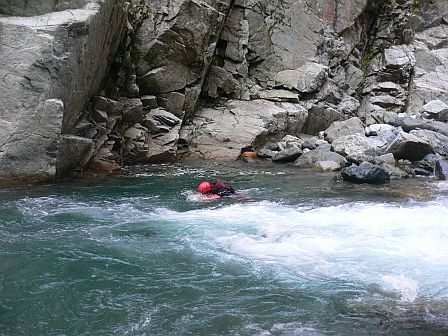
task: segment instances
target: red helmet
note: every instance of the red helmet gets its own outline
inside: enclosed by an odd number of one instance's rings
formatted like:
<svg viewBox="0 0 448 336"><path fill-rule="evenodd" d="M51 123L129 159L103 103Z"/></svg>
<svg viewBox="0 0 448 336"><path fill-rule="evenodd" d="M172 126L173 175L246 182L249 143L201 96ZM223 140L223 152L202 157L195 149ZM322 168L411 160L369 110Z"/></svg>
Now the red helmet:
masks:
<svg viewBox="0 0 448 336"><path fill-rule="evenodd" d="M211 191L212 189L212 184L210 182L204 181L198 187L198 191L203 194L205 194Z"/></svg>

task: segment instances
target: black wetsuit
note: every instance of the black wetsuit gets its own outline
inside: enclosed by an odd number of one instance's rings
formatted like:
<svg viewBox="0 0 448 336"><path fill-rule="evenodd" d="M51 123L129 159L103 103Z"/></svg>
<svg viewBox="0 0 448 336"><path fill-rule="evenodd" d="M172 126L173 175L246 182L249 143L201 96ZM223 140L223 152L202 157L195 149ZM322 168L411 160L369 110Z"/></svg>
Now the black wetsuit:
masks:
<svg viewBox="0 0 448 336"><path fill-rule="evenodd" d="M222 196L229 196L236 193L235 192L235 191L232 186L231 186L227 183L226 183L221 180L217 179L214 179L210 181L212 185L212 189L210 192L217 195Z"/></svg>

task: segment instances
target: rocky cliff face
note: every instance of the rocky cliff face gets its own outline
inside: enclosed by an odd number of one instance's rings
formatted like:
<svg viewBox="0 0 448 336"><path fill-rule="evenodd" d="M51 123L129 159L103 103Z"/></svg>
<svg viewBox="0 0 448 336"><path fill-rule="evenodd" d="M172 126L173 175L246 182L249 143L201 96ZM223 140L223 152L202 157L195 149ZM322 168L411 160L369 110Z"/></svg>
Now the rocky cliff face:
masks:
<svg viewBox="0 0 448 336"><path fill-rule="evenodd" d="M0 87L0 154L1 178L52 179L83 168L111 171L125 164L169 161L180 157L224 159L235 159L241 148L249 146L260 148L270 141L276 141L285 136L315 135L326 129L335 121L358 117L366 125L394 122L400 114L429 117L444 121L444 104L448 104L448 52L448 6L445 0L357 0L353 1L323 0L234 0L184 0L134 1L129 4L122 0L103 1L83 0L10 1L0 0L0 73L2 80Z"/></svg>
<svg viewBox="0 0 448 336"><path fill-rule="evenodd" d="M72 131L88 100L92 95L100 90L109 58L117 46L115 42L125 23L125 9L120 1L97 2L77 1L1 1L0 3L1 12L0 21L0 98L0 178L9 179L23 179L35 181L54 180L59 166L63 166L64 144L63 137Z"/></svg>

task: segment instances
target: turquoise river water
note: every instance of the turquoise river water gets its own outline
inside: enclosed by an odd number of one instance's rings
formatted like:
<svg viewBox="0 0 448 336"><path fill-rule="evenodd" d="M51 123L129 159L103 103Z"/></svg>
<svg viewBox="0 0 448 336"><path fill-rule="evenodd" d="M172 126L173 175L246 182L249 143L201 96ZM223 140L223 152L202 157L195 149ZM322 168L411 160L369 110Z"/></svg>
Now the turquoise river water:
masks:
<svg viewBox="0 0 448 336"><path fill-rule="evenodd" d="M287 165L200 162L167 165L131 167L109 177L85 177L57 184L0 190L0 335L306 335L448 335L448 183L425 179L393 181L388 186L359 186L336 181L332 175L321 174ZM224 198L208 202L194 192L198 183L208 177L219 177L229 182L240 192L237 198Z"/></svg>

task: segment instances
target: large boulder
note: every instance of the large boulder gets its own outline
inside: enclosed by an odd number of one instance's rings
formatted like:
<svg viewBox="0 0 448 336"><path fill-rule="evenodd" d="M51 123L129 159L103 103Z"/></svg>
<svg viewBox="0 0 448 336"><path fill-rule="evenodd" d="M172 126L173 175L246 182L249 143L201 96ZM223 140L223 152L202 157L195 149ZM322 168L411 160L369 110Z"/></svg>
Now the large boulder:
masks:
<svg viewBox="0 0 448 336"><path fill-rule="evenodd" d="M406 117L407 118L401 118L396 120L396 125L401 127L405 132L409 132L413 130L417 130L421 129L424 130L428 130L443 134L443 135L448 136L448 124L439 121L435 121L426 119Z"/></svg>
<svg viewBox="0 0 448 336"><path fill-rule="evenodd" d="M448 162L445 160L438 160L436 163L435 169L434 173L436 177L440 180L447 180L448 176Z"/></svg>
<svg viewBox="0 0 448 336"><path fill-rule="evenodd" d="M63 171L72 164L64 160L71 160L71 156L59 156L61 134L72 133L91 96L100 90L106 72L109 56L117 48L126 19L122 0L100 1L21 1L0 0L1 11L7 15L34 15L30 17L10 16L0 15L0 76L5 84L0 86L0 118L1 122L0 133L0 177L5 179L12 178L37 181L55 180L57 169ZM98 118L102 119L106 116L98 114ZM72 158L77 161L77 155Z"/></svg>
<svg viewBox="0 0 448 336"><path fill-rule="evenodd" d="M327 129L334 122L339 120L343 120L345 117L343 112L334 106L330 106L325 103L321 102L311 106L308 111L309 116L305 126L304 131L306 134L317 135L321 131Z"/></svg>
<svg viewBox="0 0 448 336"><path fill-rule="evenodd" d="M318 171L325 172L332 172L340 170L342 167L340 164L334 161L317 161L314 166L314 169Z"/></svg>
<svg viewBox="0 0 448 336"><path fill-rule="evenodd" d="M275 162L283 163L288 162L293 162L303 153L301 149L296 147L290 147L276 153L272 158L272 161Z"/></svg>
<svg viewBox="0 0 448 336"><path fill-rule="evenodd" d="M429 102L423 106L423 111L427 114L429 118L434 119L440 121L445 121L448 116L448 105L446 104L442 101L437 99L438 100L433 100Z"/></svg>
<svg viewBox="0 0 448 336"><path fill-rule="evenodd" d="M255 100L253 101L229 101L224 108L205 108L199 109L193 121L194 133L189 146L191 158L230 160L236 159L240 152L241 148L252 146L259 149L270 140L277 141L287 134L299 135L307 118L307 111L299 105L290 103L275 103L263 100Z"/></svg>
<svg viewBox="0 0 448 336"><path fill-rule="evenodd" d="M395 45L388 48L384 51L384 61L383 70L380 76L382 81L392 81L401 82L409 80L409 75L415 65L416 61L414 54L411 50L408 45Z"/></svg>
<svg viewBox="0 0 448 336"><path fill-rule="evenodd" d="M359 163L366 161L371 161L377 156L383 154L384 150L388 145L387 140L381 137L377 136L367 137L364 134L358 133L342 137L341 137L332 142L332 150L341 155L347 158L347 160L352 162Z"/></svg>
<svg viewBox="0 0 448 336"><path fill-rule="evenodd" d="M403 132L400 132L392 144L386 149L385 154L392 153L397 160L406 159L412 161L418 161L428 154L433 154L434 150L429 142L426 140L417 136Z"/></svg>
<svg viewBox="0 0 448 336"><path fill-rule="evenodd" d="M410 134L422 139L426 140L431 145L435 152L443 156L448 156L448 136L433 131L427 130L414 130L410 132Z"/></svg>
<svg viewBox="0 0 448 336"><path fill-rule="evenodd" d="M157 163L173 161L177 155L177 144L179 139L180 123L172 128L169 132L165 133L158 134L151 137L148 144L148 149L147 158L144 162Z"/></svg>
<svg viewBox="0 0 448 336"><path fill-rule="evenodd" d="M344 121L339 121L333 122L331 126L324 131L325 140L331 143L338 138L345 136L350 135L357 133L364 133L365 131L364 125L360 119L356 117L353 117L349 119Z"/></svg>
<svg viewBox="0 0 448 336"><path fill-rule="evenodd" d="M319 148L312 150L305 153L295 161L295 165L301 167L313 167L316 162L327 162L329 161L338 163L342 167L346 165L347 161L342 155L332 152L328 150L323 150Z"/></svg>
<svg viewBox="0 0 448 336"><path fill-rule="evenodd" d="M84 167L91 158L94 153L94 140L85 138L73 135L62 135L60 141L60 149L58 155L59 156L58 161L61 162L58 171L59 176L61 177L69 175L72 171L82 171Z"/></svg>
<svg viewBox="0 0 448 336"><path fill-rule="evenodd" d="M170 131L174 127L181 124L182 120L171 113L161 108L157 108L152 110L146 115L144 120L143 125L149 129L152 134L166 133Z"/></svg>
<svg viewBox="0 0 448 336"><path fill-rule="evenodd" d="M132 164L143 163L147 162L148 156L148 130L144 127L138 123L137 123L127 129L123 134L124 142L122 150L123 159L124 163L128 164Z"/></svg>
<svg viewBox="0 0 448 336"><path fill-rule="evenodd" d="M143 162L157 163L173 161L177 156L177 152L178 142L180 138L180 131L182 120L173 114L161 108L157 108L150 111L145 118L143 124L149 131L147 150L146 156Z"/></svg>
<svg viewBox="0 0 448 336"><path fill-rule="evenodd" d="M18 120L10 119L10 121L2 120L2 128L0 128L0 138L2 141L0 144L0 184L8 184L8 180L25 180L33 182L50 181L54 181L56 174L56 167L58 154L60 145L61 127L64 110L64 106L62 101L54 99L49 99L44 101L38 115L29 115L27 119L21 120L19 117Z"/></svg>
<svg viewBox="0 0 448 336"><path fill-rule="evenodd" d="M344 180L350 182L358 184L384 184L390 182L390 176L388 172L382 168L374 165L370 165L355 166L349 167L342 169L341 174Z"/></svg>
<svg viewBox="0 0 448 336"><path fill-rule="evenodd" d="M187 83L188 67L181 64L174 63L167 65L154 69L153 69L144 74L142 74L139 80L139 87L142 93L147 94L153 94L166 93L174 91L184 89Z"/></svg>

